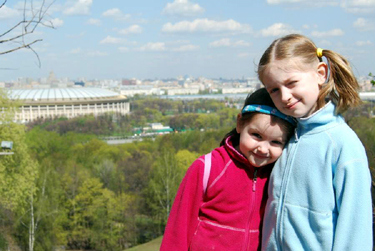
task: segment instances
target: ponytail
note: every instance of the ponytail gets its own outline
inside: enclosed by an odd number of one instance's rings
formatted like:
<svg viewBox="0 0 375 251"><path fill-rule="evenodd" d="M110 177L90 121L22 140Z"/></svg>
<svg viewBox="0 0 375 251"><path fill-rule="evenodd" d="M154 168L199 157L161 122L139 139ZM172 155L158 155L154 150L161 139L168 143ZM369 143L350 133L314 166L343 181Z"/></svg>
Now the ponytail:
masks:
<svg viewBox="0 0 375 251"><path fill-rule="evenodd" d="M326 97L329 97L336 105L336 112L341 113L347 110L348 108L357 106L362 103L358 92L359 88L359 84L354 74L348 61L344 57L337 53L333 51L329 50L323 50L322 55L327 59L330 72L328 82L323 87L320 93L318 100L318 106L321 107L319 103L323 103Z"/></svg>

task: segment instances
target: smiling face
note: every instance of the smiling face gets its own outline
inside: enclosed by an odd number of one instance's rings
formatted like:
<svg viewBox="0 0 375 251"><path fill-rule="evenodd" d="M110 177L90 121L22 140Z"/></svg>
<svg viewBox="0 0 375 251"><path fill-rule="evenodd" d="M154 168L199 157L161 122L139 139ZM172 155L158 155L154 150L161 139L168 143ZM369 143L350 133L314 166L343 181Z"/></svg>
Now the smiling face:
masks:
<svg viewBox="0 0 375 251"><path fill-rule="evenodd" d="M246 122L241 122L240 117L242 115L238 115L236 131L240 134L239 147L238 145L239 150L249 161L254 167L260 167L275 162L281 154L288 137L285 126L280 125L281 122L279 118L274 118L270 115L259 113L255 113L251 119ZM286 121L281 123L287 123Z"/></svg>
<svg viewBox="0 0 375 251"><path fill-rule="evenodd" d="M326 67L325 63L319 62L315 68L314 64L303 69L300 65L303 64L298 60L276 60L270 63L265 70L263 76L262 81L276 106L282 113L297 118L307 117L316 111L318 97L320 92L321 86L324 83L326 74Z"/></svg>

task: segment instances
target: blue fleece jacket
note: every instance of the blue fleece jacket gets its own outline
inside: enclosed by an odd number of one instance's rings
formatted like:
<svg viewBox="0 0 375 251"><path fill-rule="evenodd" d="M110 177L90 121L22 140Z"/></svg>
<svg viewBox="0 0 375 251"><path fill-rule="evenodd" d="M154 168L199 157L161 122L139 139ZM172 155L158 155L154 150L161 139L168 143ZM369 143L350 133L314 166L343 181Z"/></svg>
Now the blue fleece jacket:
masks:
<svg viewBox="0 0 375 251"><path fill-rule="evenodd" d="M295 134L289 142L282 155L276 163L272 172L268 189L269 197L267 203L263 229L262 250L339 250L358 250L363 251L372 250L372 218L371 179L365 149L355 133L349 127L341 116L335 114L335 105L331 102L309 117L299 119Z"/></svg>

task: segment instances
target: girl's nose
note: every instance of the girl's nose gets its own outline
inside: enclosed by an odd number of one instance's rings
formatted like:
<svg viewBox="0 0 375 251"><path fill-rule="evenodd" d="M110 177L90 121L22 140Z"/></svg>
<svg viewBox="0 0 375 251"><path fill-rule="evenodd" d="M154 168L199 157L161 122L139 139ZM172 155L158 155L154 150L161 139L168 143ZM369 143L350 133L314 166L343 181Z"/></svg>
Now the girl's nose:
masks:
<svg viewBox="0 0 375 251"><path fill-rule="evenodd" d="M288 90L282 89L281 92L281 101L284 102L288 102L290 100L291 96L290 92Z"/></svg>
<svg viewBox="0 0 375 251"><path fill-rule="evenodd" d="M266 143L264 142L260 142L257 149L260 153L268 153L268 147Z"/></svg>

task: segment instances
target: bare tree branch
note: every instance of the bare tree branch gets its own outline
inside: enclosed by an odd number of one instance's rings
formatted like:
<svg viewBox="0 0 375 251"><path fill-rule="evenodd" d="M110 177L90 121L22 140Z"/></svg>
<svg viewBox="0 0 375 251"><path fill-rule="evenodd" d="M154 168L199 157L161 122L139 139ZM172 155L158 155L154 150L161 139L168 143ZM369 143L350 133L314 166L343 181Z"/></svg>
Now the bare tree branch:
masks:
<svg viewBox="0 0 375 251"><path fill-rule="evenodd" d="M5 1L0 5L0 9L1 8L6 4L7 0L3 0Z"/></svg>
<svg viewBox="0 0 375 251"><path fill-rule="evenodd" d="M35 43L42 41L42 39L38 39L32 42L27 44L23 44L23 45L16 48L11 49L7 51L1 52L0 51L0 55L6 54L9 53L16 51L20 49L26 48L29 49L33 49L30 46Z"/></svg>
<svg viewBox="0 0 375 251"><path fill-rule="evenodd" d="M51 3L47 5L45 0L41 0L40 6L36 7L34 5L34 0L24 0L23 13L22 20L1 34L0 35L0 44L10 44L14 42L21 44L19 46L8 49L4 51L0 51L0 55L8 54L21 49L29 49L34 53L37 58L39 67L41 66L41 62L38 53L31 47L36 43L42 41L42 39L35 39L31 42L26 40L39 26L43 26L54 29L55 27L51 21L45 20L48 15L48 11L52 5L56 0L51 1ZM20 29L19 33L12 36L8 37L11 33L18 30ZM1 9L7 2L7 0L3 0L4 2L0 5ZM30 6L30 9L28 9L28 2Z"/></svg>

